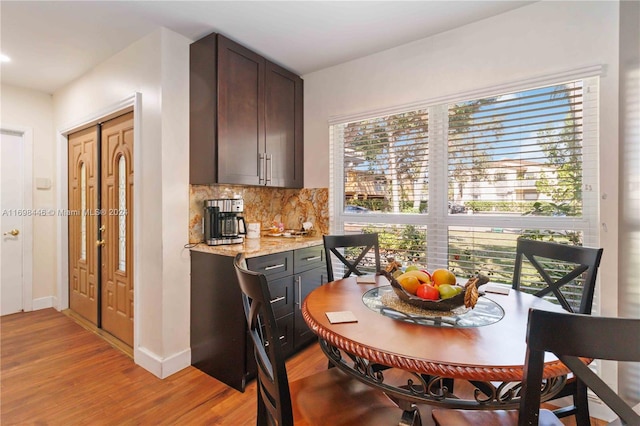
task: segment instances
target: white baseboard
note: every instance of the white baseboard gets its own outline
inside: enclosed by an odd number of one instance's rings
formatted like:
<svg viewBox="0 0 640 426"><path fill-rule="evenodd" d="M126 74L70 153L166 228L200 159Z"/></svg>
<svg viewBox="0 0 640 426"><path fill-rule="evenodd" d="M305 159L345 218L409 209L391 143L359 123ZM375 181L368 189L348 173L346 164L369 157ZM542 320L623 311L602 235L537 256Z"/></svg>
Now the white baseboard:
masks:
<svg viewBox="0 0 640 426"><path fill-rule="evenodd" d="M39 298L37 299L33 299L32 304L32 310L38 310L55 307L55 299L57 299L53 296L48 296L46 297Z"/></svg>
<svg viewBox="0 0 640 426"><path fill-rule="evenodd" d="M162 358L143 347L134 349L134 362L158 377L163 379L191 365L191 353L190 348L166 358Z"/></svg>

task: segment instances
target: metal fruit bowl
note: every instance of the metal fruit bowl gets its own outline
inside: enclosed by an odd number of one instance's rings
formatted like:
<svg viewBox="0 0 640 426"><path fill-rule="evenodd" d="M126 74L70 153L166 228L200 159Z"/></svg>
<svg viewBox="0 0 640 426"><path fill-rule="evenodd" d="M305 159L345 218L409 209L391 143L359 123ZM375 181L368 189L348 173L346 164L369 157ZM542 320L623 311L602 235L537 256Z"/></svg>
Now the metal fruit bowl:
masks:
<svg viewBox="0 0 640 426"><path fill-rule="evenodd" d="M388 279L396 295L403 301L409 304L426 310L445 311L449 311L465 304L465 295L468 289L468 285L471 284L477 288L479 286L488 282L488 278L482 275L479 275L471 279L463 286L465 290L450 298L435 300L428 300L420 298L407 292L389 272L385 271L379 271L378 274L383 275Z"/></svg>

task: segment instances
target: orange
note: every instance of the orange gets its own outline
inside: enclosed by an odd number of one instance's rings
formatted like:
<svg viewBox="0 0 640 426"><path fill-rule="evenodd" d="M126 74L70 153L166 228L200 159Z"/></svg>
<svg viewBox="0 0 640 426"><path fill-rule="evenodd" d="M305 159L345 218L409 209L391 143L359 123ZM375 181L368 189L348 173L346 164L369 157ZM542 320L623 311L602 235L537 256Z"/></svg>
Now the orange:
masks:
<svg viewBox="0 0 640 426"><path fill-rule="evenodd" d="M455 285L456 283L456 278L454 274L450 271L446 269L435 269L431 274L434 285L446 284Z"/></svg>
<svg viewBox="0 0 640 426"><path fill-rule="evenodd" d="M415 295L418 288L421 284L420 280L417 277L413 276L405 276L398 280L399 284L404 288L404 290L413 295Z"/></svg>

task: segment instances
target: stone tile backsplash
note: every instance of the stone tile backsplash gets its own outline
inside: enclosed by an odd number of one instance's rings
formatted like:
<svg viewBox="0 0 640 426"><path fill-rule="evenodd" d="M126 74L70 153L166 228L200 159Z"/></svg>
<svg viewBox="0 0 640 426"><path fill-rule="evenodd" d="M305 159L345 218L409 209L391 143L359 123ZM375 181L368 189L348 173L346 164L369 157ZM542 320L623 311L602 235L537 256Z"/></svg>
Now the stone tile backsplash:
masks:
<svg viewBox="0 0 640 426"><path fill-rule="evenodd" d="M220 198L232 198L236 195L240 195L244 200L244 214L245 222L259 222L263 231L269 228L273 221L282 222L287 229L301 229L303 221L312 222L315 235L323 235L328 233L329 225L328 198L328 188L302 189L291 189L225 185L190 185L190 210L189 243L196 243L203 240L202 220L204 200Z"/></svg>

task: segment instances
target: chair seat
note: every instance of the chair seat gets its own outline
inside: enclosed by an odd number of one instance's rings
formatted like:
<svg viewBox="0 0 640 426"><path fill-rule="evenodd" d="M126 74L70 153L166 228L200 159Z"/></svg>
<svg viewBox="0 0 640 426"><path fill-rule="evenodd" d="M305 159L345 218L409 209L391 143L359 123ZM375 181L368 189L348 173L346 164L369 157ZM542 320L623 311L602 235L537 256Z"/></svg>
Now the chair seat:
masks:
<svg viewBox="0 0 640 426"><path fill-rule="evenodd" d="M518 424L518 410L462 410L440 409L432 409L432 416L435 421L436 425L443 426L509 426ZM563 426L563 424L551 411L541 408L539 418L539 426Z"/></svg>
<svg viewBox="0 0 640 426"><path fill-rule="evenodd" d="M294 421L296 426L301 425L398 425L402 416L402 410L395 405L384 393L353 378L342 372L337 368L332 368L289 383L290 388ZM430 414L424 411L422 416Z"/></svg>

